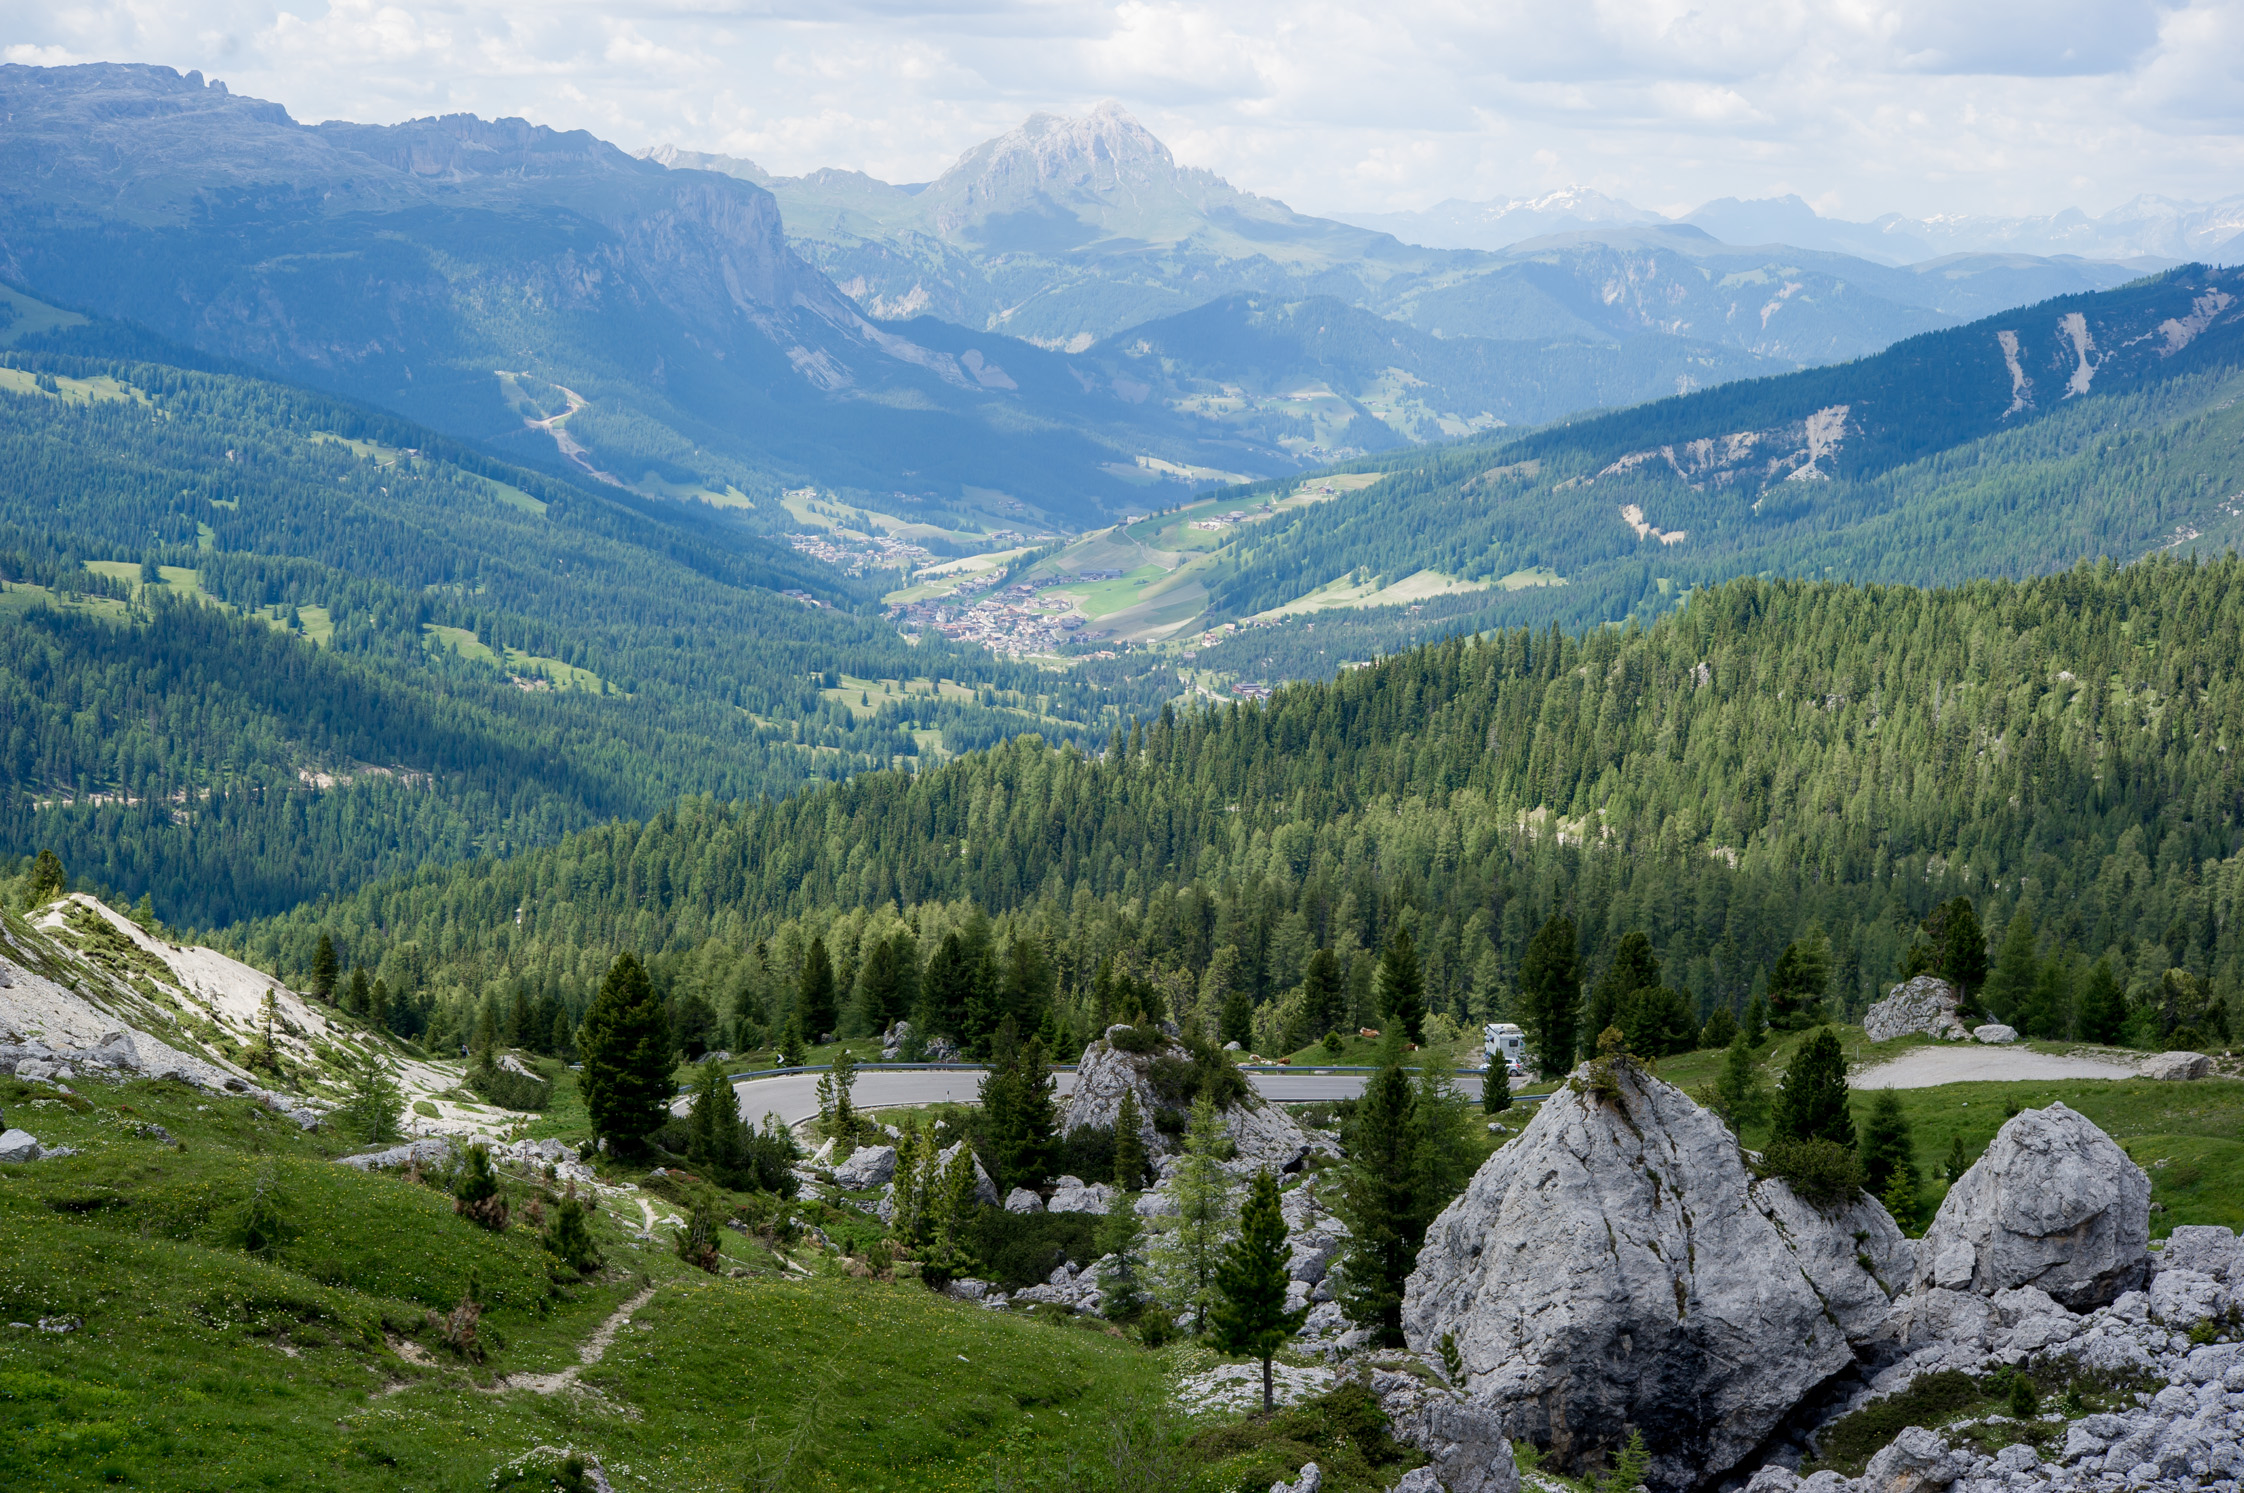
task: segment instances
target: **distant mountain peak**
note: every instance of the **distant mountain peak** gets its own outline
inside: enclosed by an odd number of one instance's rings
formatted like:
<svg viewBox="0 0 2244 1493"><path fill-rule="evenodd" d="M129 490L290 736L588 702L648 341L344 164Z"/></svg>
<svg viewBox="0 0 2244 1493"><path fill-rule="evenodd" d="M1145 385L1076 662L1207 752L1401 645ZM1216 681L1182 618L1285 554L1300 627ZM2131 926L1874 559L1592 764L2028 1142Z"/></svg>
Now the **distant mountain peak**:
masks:
<svg viewBox="0 0 2244 1493"><path fill-rule="evenodd" d="M1116 101L1107 100L1079 118L1039 112L1012 130L967 151L929 189L939 195L957 197L964 217L973 217L977 208L1036 193L1053 196L1076 192L1103 193L1173 177L1178 168L1169 149Z"/></svg>

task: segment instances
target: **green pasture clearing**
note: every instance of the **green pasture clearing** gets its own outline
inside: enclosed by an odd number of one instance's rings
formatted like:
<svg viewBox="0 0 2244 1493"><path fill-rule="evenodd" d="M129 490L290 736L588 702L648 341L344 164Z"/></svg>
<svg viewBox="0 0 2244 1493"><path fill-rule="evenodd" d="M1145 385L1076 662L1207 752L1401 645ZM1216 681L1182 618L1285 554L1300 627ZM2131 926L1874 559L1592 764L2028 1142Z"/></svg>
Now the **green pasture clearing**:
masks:
<svg viewBox="0 0 2244 1493"><path fill-rule="evenodd" d="M89 403L132 400L145 404L149 402L144 391L106 375L97 375L91 378L76 378L65 375L46 375L56 387L51 391L40 387L40 375L26 370L0 367L0 390L21 394L55 398L65 403Z"/></svg>
<svg viewBox="0 0 2244 1493"><path fill-rule="evenodd" d="M559 689L582 689L597 693L604 692L605 684L600 675L561 660L528 654L510 647L501 652L488 646L471 630L435 624L423 624L423 630L434 646L443 647L464 658L495 664L516 677L543 678Z"/></svg>
<svg viewBox="0 0 2244 1493"><path fill-rule="evenodd" d="M85 325L89 319L81 314L57 308L0 283L0 346L7 346L24 337Z"/></svg>

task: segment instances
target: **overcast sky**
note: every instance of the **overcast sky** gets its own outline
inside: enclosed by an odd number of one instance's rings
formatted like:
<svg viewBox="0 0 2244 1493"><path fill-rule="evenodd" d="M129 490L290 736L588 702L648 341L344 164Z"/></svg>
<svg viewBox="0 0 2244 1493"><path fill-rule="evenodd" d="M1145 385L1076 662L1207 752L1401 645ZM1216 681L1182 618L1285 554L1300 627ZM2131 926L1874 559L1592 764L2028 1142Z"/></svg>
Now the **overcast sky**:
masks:
<svg viewBox="0 0 2244 1493"><path fill-rule="evenodd" d="M931 178L962 150L1039 110L1074 113L1117 98L1190 163L1311 212L1414 208L1442 199L1521 196L1576 182L1670 212L1716 197L1796 192L1830 215L2101 212L2142 191L2207 201L2244 191L2244 0L1397 0L1242 0L1208 5L1060 0L329 0L0 0L0 53L8 62L143 61L197 69L309 119L384 121L461 110L589 129L628 148L665 142L744 155L781 174L841 165L900 182Z"/></svg>

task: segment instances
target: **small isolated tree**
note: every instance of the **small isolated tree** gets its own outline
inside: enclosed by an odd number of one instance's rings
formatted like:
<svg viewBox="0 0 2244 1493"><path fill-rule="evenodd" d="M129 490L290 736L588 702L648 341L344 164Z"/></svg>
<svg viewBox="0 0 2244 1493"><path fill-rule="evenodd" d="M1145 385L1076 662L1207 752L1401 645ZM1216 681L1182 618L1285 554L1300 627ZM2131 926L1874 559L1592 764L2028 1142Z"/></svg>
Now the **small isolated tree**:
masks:
<svg viewBox="0 0 2244 1493"><path fill-rule="evenodd" d="M251 1044L245 1059L245 1065L257 1070L276 1074L281 1070L277 1034L279 1020L276 992L268 986L262 997L258 1035Z"/></svg>
<svg viewBox="0 0 2244 1493"><path fill-rule="evenodd" d="M588 1224L588 1209L578 1196L573 1181L555 1209L552 1223L543 1240L546 1249L561 1263L581 1276L602 1268L603 1260L592 1238Z"/></svg>
<svg viewBox="0 0 2244 1493"><path fill-rule="evenodd" d="M324 930L319 934L310 969L310 982L313 993L322 1001L333 1002L340 969L338 956L330 935Z"/></svg>
<svg viewBox="0 0 2244 1493"><path fill-rule="evenodd" d="M1829 1028L1821 1028L1805 1040L1787 1070L1784 1085L1778 1096L1772 1123L1773 1139L1793 1141L1825 1140L1850 1150L1857 1144L1845 1082L1846 1062L1837 1037Z"/></svg>
<svg viewBox="0 0 2244 1493"><path fill-rule="evenodd" d="M1097 1244L1102 1254L1098 1277L1103 1315L1112 1321L1126 1321L1136 1316L1144 1304L1144 1221L1136 1211L1135 1200L1128 1191L1118 1189L1102 1222Z"/></svg>
<svg viewBox="0 0 2244 1493"><path fill-rule="evenodd" d="M1482 1109L1485 1114L1493 1115L1505 1112L1512 1107L1513 1101L1510 1087L1508 1062L1500 1051L1487 1061L1482 1083Z"/></svg>
<svg viewBox="0 0 2244 1493"><path fill-rule="evenodd" d="M819 1080L816 1092L822 1134L837 1142L837 1147L853 1143L858 1123L853 1101L853 1090L856 1077L855 1061L844 1045L838 1049L829 1069Z"/></svg>
<svg viewBox="0 0 2244 1493"><path fill-rule="evenodd" d="M491 1165L488 1148L479 1144L469 1147L453 1185L456 1213L494 1232L504 1231L509 1219L508 1206Z"/></svg>
<svg viewBox="0 0 2244 1493"><path fill-rule="evenodd" d="M722 1225L723 1210L713 1189L702 1185L693 1189L689 1197L687 1215L674 1232L673 1249L679 1260L714 1274L720 1262L719 1231Z"/></svg>
<svg viewBox="0 0 2244 1493"><path fill-rule="evenodd" d="M1146 1174L1146 1155L1141 1127L1142 1119L1133 1088L1125 1088L1118 1109L1115 1130L1115 1185L1125 1193L1135 1192L1144 1186Z"/></svg>
<svg viewBox="0 0 2244 1493"><path fill-rule="evenodd" d="M62 864L52 849L41 849L34 862L26 895L26 910L39 908L59 895L66 889L67 881Z"/></svg>
<svg viewBox="0 0 2244 1493"><path fill-rule="evenodd" d="M961 1141L935 1177L933 1195L924 1209L922 1231L925 1237L924 1266L935 1284L970 1275L977 1264L972 1244L975 1218L975 1186L974 1155L971 1145Z"/></svg>
<svg viewBox="0 0 2244 1493"><path fill-rule="evenodd" d="M1941 1166L1942 1174L1950 1184L1959 1181L1972 1164L1972 1159L1962 1133L1952 1136L1951 1146Z"/></svg>
<svg viewBox="0 0 2244 1493"><path fill-rule="evenodd" d="M1276 1350L1303 1323L1307 1309L1288 1311L1287 1232L1275 1179L1266 1167L1254 1176L1241 1214L1239 1232L1225 1251L1214 1276L1217 1298L1212 1315L1213 1338L1220 1352L1257 1359L1261 1362L1265 1411L1274 1409L1271 1361Z"/></svg>
<svg viewBox="0 0 2244 1493"><path fill-rule="evenodd" d="M1862 1129L1860 1147L1866 1190L1883 1197L1897 1172L1917 1173L1912 1133L1896 1090L1882 1089L1873 1100L1868 1118Z"/></svg>
<svg viewBox="0 0 2244 1493"><path fill-rule="evenodd" d="M894 1234L907 1247L915 1247L923 1242L922 1225L930 1186L929 1161L933 1148L931 1139L923 1137L918 1126L907 1116L899 1139L891 1192L889 1224Z"/></svg>
<svg viewBox="0 0 2244 1493"><path fill-rule="evenodd" d="M1381 1008L1390 1026L1399 1028L1410 1045L1423 1045L1423 1029L1427 1012L1423 974L1414 943L1407 929L1399 929L1390 941L1382 957L1378 974L1379 993Z"/></svg>
<svg viewBox="0 0 2244 1493"><path fill-rule="evenodd" d="M345 1111L351 1130L365 1143L371 1145L397 1137L403 1110L402 1095L386 1065L375 1054L367 1053L349 1067L350 1091Z"/></svg>
<svg viewBox="0 0 2244 1493"><path fill-rule="evenodd" d="M671 1041L667 1012L635 956L627 952L617 957L586 1017L581 1037L582 1086L594 1131L615 1150L636 1151L666 1121L673 1090Z"/></svg>
<svg viewBox="0 0 2244 1493"><path fill-rule="evenodd" d="M1747 1126L1759 1123L1766 1114L1767 1096L1758 1065L1754 1061L1751 1041L1742 1028L1734 1034L1726 1054L1724 1068L1715 1086L1716 1109L1735 1132L1741 1133Z"/></svg>
<svg viewBox="0 0 2244 1493"><path fill-rule="evenodd" d="M1182 1160L1171 1185L1177 1208L1155 1254L1170 1299L1193 1314L1195 1334L1205 1330L1207 1312L1214 1299L1215 1277L1231 1218L1228 1179L1220 1162L1229 1137L1215 1106L1203 1097L1195 1102Z"/></svg>
<svg viewBox="0 0 2244 1493"><path fill-rule="evenodd" d="M1922 1196L1914 1167L1900 1167L1893 1170L1880 1200L1904 1234L1915 1236L1923 1220Z"/></svg>
<svg viewBox="0 0 2244 1493"><path fill-rule="evenodd" d="M1640 1430L1632 1428L1616 1462L1607 1486L1616 1493L1633 1493L1634 1489L1644 1485L1650 1462L1650 1456Z"/></svg>

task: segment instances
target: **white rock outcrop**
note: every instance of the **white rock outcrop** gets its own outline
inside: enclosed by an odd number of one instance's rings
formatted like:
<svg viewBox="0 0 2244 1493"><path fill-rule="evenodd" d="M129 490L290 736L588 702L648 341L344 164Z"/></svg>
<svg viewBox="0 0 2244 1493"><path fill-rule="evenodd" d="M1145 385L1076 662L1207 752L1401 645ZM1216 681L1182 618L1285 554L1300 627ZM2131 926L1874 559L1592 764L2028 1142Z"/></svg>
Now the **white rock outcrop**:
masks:
<svg viewBox="0 0 2244 1493"><path fill-rule="evenodd" d="M1432 1384L1417 1374L1374 1367L1370 1382L1395 1438L1426 1453L1432 1464L1407 1475L1395 1488L1430 1487L1453 1493L1517 1493L1522 1483L1503 1414L1494 1407Z"/></svg>
<svg viewBox="0 0 2244 1493"><path fill-rule="evenodd" d="M1872 1005L1864 1016L1864 1032L1871 1042L1884 1042L1915 1033L1959 1040L1969 1035L1958 1015L1959 997L1953 986L1935 976L1921 975L1893 987L1884 999Z"/></svg>
<svg viewBox="0 0 2244 1493"><path fill-rule="evenodd" d="M1545 1103L1520 1137L1492 1156L1431 1228L1405 1292L1403 1330L1412 1349L1428 1356L1452 1332L1470 1395L1504 1414L1512 1436L1543 1446L1556 1469L1577 1472L1639 1430L1654 1453L1650 1486L1682 1489L1713 1480L1746 1459L1809 1392L1856 1360L1852 1338L1876 1332L1887 1314L1886 1290L1908 1276L1909 1244L1877 1203L1864 1198L1835 1220L1803 1205L1781 1181L1754 1182L1732 1133L1682 1092L1632 1065L1617 1065L1613 1098L1569 1086Z"/></svg>
<svg viewBox="0 0 2244 1493"><path fill-rule="evenodd" d="M1115 1044L1114 1034L1131 1029L1117 1026L1086 1048L1078 1066L1076 1081L1060 1116L1060 1131L1065 1134L1084 1127L1111 1128L1118 1123L1123 1093L1134 1093L1146 1155L1156 1163L1181 1151L1181 1141L1158 1130L1153 1118L1165 1106L1149 1077L1155 1059L1190 1060L1186 1048L1168 1041L1146 1053L1131 1052ZM1251 1093L1245 1102L1226 1106L1221 1114L1235 1154L1225 1165L1242 1178L1266 1168L1276 1173L1290 1170L1314 1149L1336 1154L1337 1147L1330 1137L1305 1131L1278 1107L1264 1103Z"/></svg>
<svg viewBox="0 0 2244 1493"><path fill-rule="evenodd" d="M2084 1117L2058 1102L2042 1110L2026 1110L2005 1123L1984 1155L1952 1186L1918 1247L1914 1287L1992 1296L2015 1287L2034 1286L2070 1310L2082 1312L2105 1304L2147 1280L2149 1178L2106 1134Z"/></svg>

